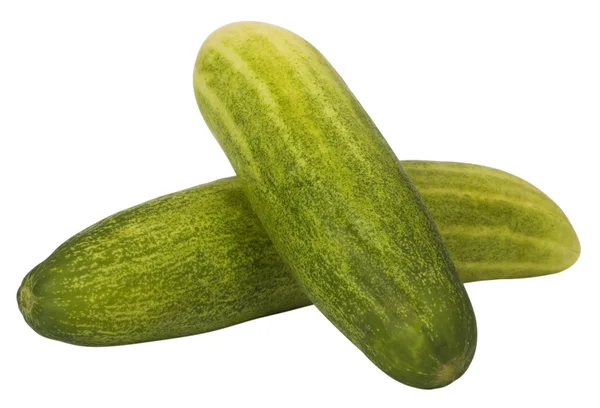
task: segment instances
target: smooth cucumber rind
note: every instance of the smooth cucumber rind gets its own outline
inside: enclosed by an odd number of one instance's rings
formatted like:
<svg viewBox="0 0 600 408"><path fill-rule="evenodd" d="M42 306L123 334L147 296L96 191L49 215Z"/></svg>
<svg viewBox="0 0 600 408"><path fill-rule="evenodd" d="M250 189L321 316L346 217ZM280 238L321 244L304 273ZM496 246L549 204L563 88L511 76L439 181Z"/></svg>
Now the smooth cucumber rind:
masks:
<svg viewBox="0 0 600 408"><path fill-rule="evenodd" d="M203 44L197 58L194 75L195 94L202 114L242 181L249 201L274 245L311 300L330 321L380 368L394 379L416 387L431 388L445 385L459 377L469 365L476 346L476 323L471 304L428 211L396 157L367 114L334 69L317 50L301 38L283 28L261 23L236 23L217 30Z"/></svg>
<svg viewBox="0 0 600 408"><path fill-rule="evenodd" d="M19 307L28 324L41 335L72 344L91 346L122 345L203 333L255 318L311 304L279 257L242 192L242 186L237 178L229 178L170 194L125 210L88 228L71 238L26 276L18 292ZM481 166L456 163L404 161L403 166L427 203L463 281L528 277L552 273L565 252L572 254L564 269L576 261L579 246L576 234L566 216L553 201L530 184L510 174ZM473 229L493 231L504 224L507 229L511 224L502 212L476 202L487 202L485 191L498 196L527 195L528 207L522 201L508 200L502 204L517 211L526 211L529 217L547 217L552 230L534 231L525 223L518 223L513 242L509 236L488 240L475 261L469 248L479 241L464 234L446 235L465 221ZM116 275L125 275L119 280L137 288L130 294L123 287L105 285ZM190 245L173 242L171 237L185 237L197 233L202 234ZM154 310L162 310L156 315L141 316L139 310L150 310L148 303L155 304ZM120 240L125 230L120 224L140 226L128 231L129 239ZM532 237L534 244L521 249L522 236ZM144 252L170 261L156 265ZM113 249L117 244L130 259L115 256ZM426 194L440 186L449 190L444 194ZM79 265L94 265L94 257L103 259L103 263L80 270ZM166 306L158 307L153 295L156 290L163 292L156 295ZM76 307L63 300L80 299ZM97 245L92 251L84 249L93 241ZM545 245L546 238L556 243L555 247ZM104 296L94 298L89 294L104 292ZM497 263L496 254L503 254L502 262ZM224 264L224 257L238 260ZM72 280L82 274L79 284ZM542 207L553 210L540 211Z"/></svg>

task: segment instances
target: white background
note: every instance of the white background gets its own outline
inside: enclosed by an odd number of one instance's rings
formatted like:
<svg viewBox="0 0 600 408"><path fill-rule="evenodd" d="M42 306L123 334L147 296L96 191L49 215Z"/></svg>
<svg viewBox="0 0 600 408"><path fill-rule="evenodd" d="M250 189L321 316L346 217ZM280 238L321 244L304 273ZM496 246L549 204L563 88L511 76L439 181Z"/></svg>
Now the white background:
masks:
<svg viewBox="0 0 600 408"><path fill-rule="evenodd" d="M408 2L246 1L136 2L130 1L74 2L54 1L2 1L0 8L0 164L1 168L0 255L0 407L42 407L267 406L277 407L370 406L399 407L600 406L598 341L599 283L598 137L600 133L600 3L596 1ZM579 234L583 250L579 263L564 273L535 279L473 283L467 287L478 318L479 340L476 356L466 375L448 387L432 391L417 390L397 383L382 373L312 307L197 336L137 345L107 348L76 347L39 337L25 324L17 308L15 293L24 275L68 237L109 214L157 196L234 174L197 110L192 89L192 70L197 51L208 34L219 26L239 20L259 20L287 27L311 41L340 72L401 159L451 160L483 164L511 172L537 185L563 208Z"/></svg>

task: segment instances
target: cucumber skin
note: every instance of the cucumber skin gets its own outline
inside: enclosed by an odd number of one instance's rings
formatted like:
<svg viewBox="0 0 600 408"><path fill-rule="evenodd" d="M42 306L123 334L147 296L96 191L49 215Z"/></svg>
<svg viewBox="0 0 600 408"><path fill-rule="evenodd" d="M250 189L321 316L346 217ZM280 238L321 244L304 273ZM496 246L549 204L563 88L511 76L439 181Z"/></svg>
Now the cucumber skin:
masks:
<svg viewBox="0 0 600 408"><path fill-rule="evenodd" d="M122 211L99 222L72 237L26 276L18 294L19 307L29 325L39 334L52 339L83 346L113 346L179 337L207 332L249 320L309 305L309 301L276 252L243 193L240 181L236 178L229 178L170 194ZM482 166L447 162L403 161L403 167L415 184L431 212L463 281L530 277L558 272L574 264L581 250L577 235L563 212L553 201L532 185L508 173ZM494 237L495 232L511 229L512 235ZM489 236L484 245L479 245L480 235Z"/></svg>
<svg viewBox="0 0 600 408"><path fill-rule="evenodd" d="M203 44L197 58L193 77L196 99L203 117L226 154L243 185L248 199L276 249L315 306L380 369L396 380L415 387L428 389L445 386L460 377L467 370L475 351L477 334L475 316L469 299L428 210L394 154L371 120L334 69L318 51L300 37L279 27L261 23L233 23L212 33Z"/></svg>
<svg viewBox="0 0 600 408"><path fill-rule="evenodd" d="M543 192L528 182L507 172L479 165L448 162L418 161L403 161L402 164L424 200L440 231L444 242L456 266L461 280L467 282L497 279L524 278L551 274L565 270L576 262L580 254L580 243L576 233L564 212Z"/></svg>

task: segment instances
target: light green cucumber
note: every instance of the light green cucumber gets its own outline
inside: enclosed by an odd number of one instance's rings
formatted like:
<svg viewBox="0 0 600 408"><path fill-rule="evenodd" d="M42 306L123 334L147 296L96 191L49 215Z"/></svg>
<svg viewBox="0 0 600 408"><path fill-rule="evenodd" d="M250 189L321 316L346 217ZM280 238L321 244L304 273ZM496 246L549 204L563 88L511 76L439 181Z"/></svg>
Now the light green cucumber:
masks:
<svg viewBox="0 0 600 408"><path fill-rule="evenodd" d="M479 165L447 162L403 161L403 166L423 198L435 221L463 282L540 276L562 271L575 263L580 253L580 244L574 229L561 209L539 189L522 179L503 171Z"/></svg>
<svg viewBox="0 0 600 408"><path fill-rule="evenodd" d="M229 326L252 319L301 307L310 303L277 254L244 195L238 178L229 178L164 196L122 211L95 224L69 239L26 276L18 294L19 307L28 324L41 335L68 343L89 346L121 345L197 334ZM445 162L405 161L402 165L415 184L433 216L463 281L528 277L554 273L572 266L579 254L579 241L566 216L554 202L531 184L502 171L475 165ZM478 238L483 236L486 240L482 246Z"/></svg>
<svg viewBox="0 0 600 408"><path fill-rule="evenodd" d="M282 28L262 23L243 22L227 25L211 34L201 47L194 69L195 94L202 115L226 154L243 185L245 193L275 248L315 306L380 369L396 380L418 388L437 388L447 385L462 375L470 364L476 348L476 322L471 304L429 212L398 160L374 124L334 69L314 47L300 37Z"/></svg>

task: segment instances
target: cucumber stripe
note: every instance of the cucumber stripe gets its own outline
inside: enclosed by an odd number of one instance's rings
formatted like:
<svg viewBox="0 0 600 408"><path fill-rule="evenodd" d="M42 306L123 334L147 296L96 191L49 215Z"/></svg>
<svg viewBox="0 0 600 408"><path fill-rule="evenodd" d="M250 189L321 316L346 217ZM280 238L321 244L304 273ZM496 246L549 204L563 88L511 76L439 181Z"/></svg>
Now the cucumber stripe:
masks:
<svg viewBox="0 0 600 408"><path fill-rule="evenodd" d="M558 251L564 251L570 254L578 253L578 251L566 245L562 242L546 238L541 238L512 231L508 228L493 227L469 226L453 225L440 230L444 237L457 236L461 236L473 238L482 237L488 237L496 239L509 239L519 243L530 243L542 247L546 247Z"/></svg>
<svg viewBox="0 0 600 408"><path fill-rule="evenodd" d="M424 189L421 194L430 196L437 195L448 195L457 196L462 195L468 197L472 197L476 198L480 201L499 202L507 203L514 206L518 206L527 209L535 208L536 211L543 211L552 216L555 212L550 208L545 205L538 208L538 202L526 201L522 199L514 198L507 195L497 195L466 190L458 192L448 188L432 188L428 189Z"/></svg>

